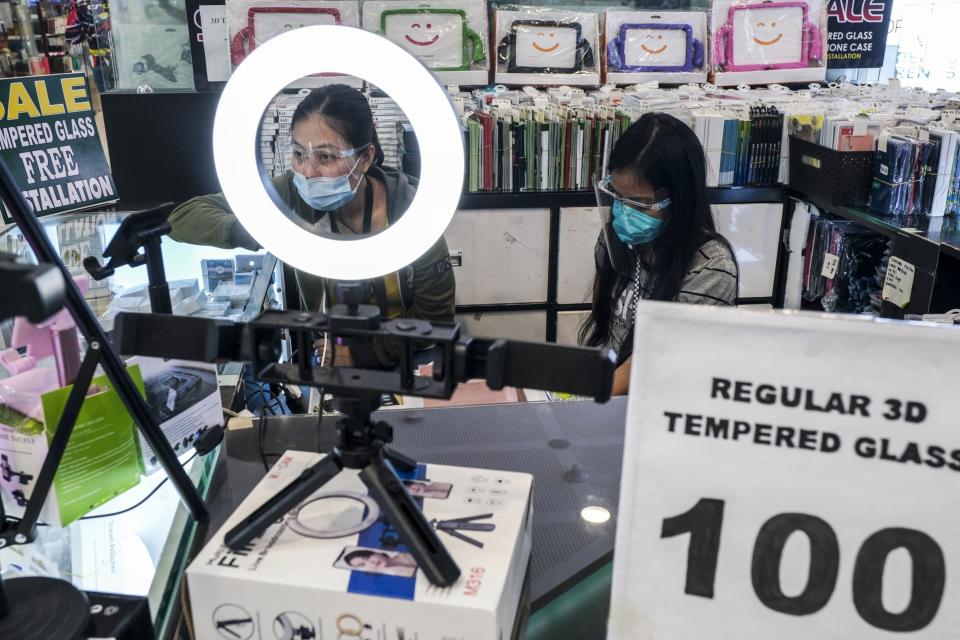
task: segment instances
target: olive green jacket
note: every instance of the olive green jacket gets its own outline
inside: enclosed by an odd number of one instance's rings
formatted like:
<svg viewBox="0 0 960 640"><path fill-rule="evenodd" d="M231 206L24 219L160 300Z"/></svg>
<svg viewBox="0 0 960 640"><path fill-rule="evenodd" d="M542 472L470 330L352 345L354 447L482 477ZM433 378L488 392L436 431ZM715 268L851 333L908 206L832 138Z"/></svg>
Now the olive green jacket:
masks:
<svg viewBox="0 0 960 640"><path fill-rule="evenodd" d="M445 240L442 236L423 256L399 272L400 288L404 312L402 317L422 319L439 322L453 322L455 309L455 281ZM177 241L229 249L241 247L251 250L260 249L259 245L238 222L222 194L196 197L177 207L169 217L172 228L170 236ZM412 201L416 188L416 180L399 171L374 167L369 173L386 184L387 212L388 221L392 223L404 213ZM330 227L328 214L314 210L301 199L294 185L292 171L272 179L277 194L306 225L329 233ZM320 310L324 291L324 279L296 269L295 273L300 295L302 308L306 310ZM391 340L375 340L374 351L381 366L388 367L395 365L400 355L400 345Z"/></svg>

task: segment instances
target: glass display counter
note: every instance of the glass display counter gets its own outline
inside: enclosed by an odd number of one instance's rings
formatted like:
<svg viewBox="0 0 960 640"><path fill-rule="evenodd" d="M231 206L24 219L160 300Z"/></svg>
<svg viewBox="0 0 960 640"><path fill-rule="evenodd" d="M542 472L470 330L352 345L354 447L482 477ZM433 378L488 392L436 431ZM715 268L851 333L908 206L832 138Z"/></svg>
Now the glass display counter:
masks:
<svg viewBox="0 0 960 640"><path fill-rule="evenodd" d="M0 550L0 565L4 579L27 575L45 575L68 580L81 590L143 597L147 599L156 639L173 638L178 619L180 586L197 530L198 525L180 501L175 489L162 470L146 478L139 485L65 528L40 525L35 543ZM220 447L201 458L186 454L180 459L201 496L206 498L220 452Z"/></svg>
<svg viewBox="0 0 960 640"><path fill-rule="evenodd" d="M46 575L66 579L82 590L138 596L147 598L157 638L173 638L179 618L180 585L198 527L161 468L142 477L140 483L66 527L40 526L38 538L33 544L0 550L0 566L4 579L24 575ZM272 255L241 250L226 250L180 243L164 237L161 244L174 313L246 322L265 308L282 307L282 266ZM52 216L41 219L45 232L72 273L86 276L82 261L91 255L104 264L103 252L129 211L102 211ZM110 277L99 282L91 279L85 296L108 334L118 311L150 311L146 268L121 267ZM191 447L178 451L179 458L201 495L205 498L220 453L219 448L199 458ZM16 226L0 227L0 250L31 260L34 256ZM11 346L12 320L0 325L0 350ZM221 367L221 381L232 378L236 388L237 367ZM0 365L0 379L8 376Z"/></svg>

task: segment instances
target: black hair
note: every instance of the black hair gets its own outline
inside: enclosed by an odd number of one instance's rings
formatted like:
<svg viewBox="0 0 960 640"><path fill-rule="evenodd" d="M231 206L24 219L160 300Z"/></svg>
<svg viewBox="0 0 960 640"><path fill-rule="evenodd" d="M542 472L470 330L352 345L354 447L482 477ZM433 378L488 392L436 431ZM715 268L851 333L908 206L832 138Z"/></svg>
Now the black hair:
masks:
<svg viewBox="0 0 960 640"><path fill-rule="evenodd" d="M349 565L352 560L357 558L364 559L369 558L374 555L387 555L379 552L368 550L358 549L360 550L355 550L345 555L343 559L345 563Z"/></svg>
<svg viewBox="0 0 960 640"><path fill-rule="evenodd" d="M628 171L639 181L649 184L655 192L665 191L671 202L660 233L654 241L632 254L635 259L643 260L643 266L654 274L649 299L671 301L677 297L685 274L698 249L709 239L718 239L730 248L726 240L717 233L707 194L705 154L698 138L686 124L668 114L651 112L645 114L622 133L612 152L608 164L610 172ZM588 346L603 346L609 341L612 316L617 302L629 282L615 272L605 249L601 244L597 252L596 272L593 287L591 313L579 331L579 342Z"/></svg>
<svg viewBox="0 0 960 640"><path fill-rule="evenodd" d="M292 118L291 131L297 123L309 116L318 116L325 120L354 148L360 148L372 144L375 149L374 165L381 166L384 160L384 155L377 135L368 101L360 91L344 84L331 84L310 91L297 107Z"/></svg>

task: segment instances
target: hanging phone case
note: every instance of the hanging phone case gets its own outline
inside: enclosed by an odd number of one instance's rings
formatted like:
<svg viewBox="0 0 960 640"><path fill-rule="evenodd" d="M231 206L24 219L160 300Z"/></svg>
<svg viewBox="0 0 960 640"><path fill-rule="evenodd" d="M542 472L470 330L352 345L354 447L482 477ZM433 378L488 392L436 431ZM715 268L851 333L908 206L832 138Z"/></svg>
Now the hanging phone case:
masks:
<svg viewBox="0 0 960 640"><path fill-rule="evenodd" d="M693 36L693 27L687 24L643 23L628 23L620 25L618 36L607 45L608 70L620 72L690 72L702 67L704 60L703 42ZM684 41L683 49L684 59L682 63L676 64L669 60L662 64L652 64L655 60L643 60L644 64L631 64L631 55L627 50L631 36L642 37L643 31L651 31L650 35L662 31L658 36L680 34ZM668 47L674 43L662 44L658 43L658 47L651 49L643 43L639 44L643 58L653 57L665 52Z"/></svg>
<svg viewBox="0 0 960 640"><path fill-rule="evenodd" d="M384 10L380 18L380 34L399 45L419 59L429 68L436 71L468 71L471 65L485 62L486 58L482 39L476 32L469 28L466 12L462 9L450 8L401 8ZM436 46L441 35L437 32L432 36L427 35L433 24L424 22L431 16L438 16L441 20L448 16L459 21L460 41L458 49L460 55L458 64L447 65L440 61L430 61L431 53L427 51L427 47ZM390 18L402 16L422 16L423 21L408 25L423 30L424 36L413 37L412 33L406 33L396 38L388 32ZM409 45L423 48L423 52L413 49Z"/></svg>
<svg viewBox="0 0 960 640"><path fill-rule="evenodd" d="M806 68L821 61L823 56L823 38L818 26L809 21L809 6L801 0L792 0L783 2L762 2L730 6L728 13L728 21L718 28L714 37L714 54L717 67L724 71L752 71ZM780 50L771 49L769 55L765 48L779 46L784 38L788 43L792 39L799 40L799 51L787 53L785 44ZM799 11L801 18L800 22L783 26L782 19L791 10ZM777 18L781 19L781 30L773 35ZM751 49L760 55L748 55ZM771 60L762 60L767 55L772 56Z"/></svg>
<svg viewBox="0 0 960 640"><path fill-rule="evenodd" d="M341 25L341 14L338 9L326 7L278 7L251 7L248 11L248 26L236 33L232 39L230 48L231 62L235 66L241 63L245 57L251 53L256 47L258 42L255 29L255 23L258 16L301 15L310 16L312 24L324 24L329 22L319 22L321 16L331 16L334 24Z"/></svg>
<svg viewBox="0 0 960 640"><path fill-rule="evenodd" d="M518 20L511 24L510 33L503 38L498 45L498 61L502 64L508 64L508 73L577 73L594 66L594 58L591 45L582 35L582 25L577 22L565 22L545 20ZM575 32L575 44L573 66L564 67L547 65L541 66L535 66L518 62L517 50L518 34L524 33L529 29L553 30L557 31L570 29ZM559 43L550 47L540 48L533 44L537 51L549 55Z"/></svg>

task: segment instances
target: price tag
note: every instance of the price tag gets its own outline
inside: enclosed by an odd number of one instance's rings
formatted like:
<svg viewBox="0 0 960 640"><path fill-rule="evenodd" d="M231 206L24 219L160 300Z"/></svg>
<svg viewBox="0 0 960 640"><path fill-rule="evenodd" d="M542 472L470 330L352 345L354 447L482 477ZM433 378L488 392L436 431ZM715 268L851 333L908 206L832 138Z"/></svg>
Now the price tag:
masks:
<svg viewBox="0 0 960 640"><path fill-rule="evenodd" d="M609 640L761 640L949 638L960 628L960 519L951 488L960 482L960 431L955 426L960 407L954 385L960 374L960 329L806 315L762 314L647 302L638 304L614 563Z"/></svg>
<svg viewBox="0 0 960 640"><path fill-rule="evenodd" d="M891 257L888 264L882 294L882 300L888 301L902 309L906 307L910 301L916 268L910 263L896 257Z"/></svg>
<svg viewBox="0 0 960 640"><path fill-rule="evenodd" d="M821 273L821 276L832 280L836 275L838 269L840 258L836 255L827 252L824 256L824 261Z"/></svg>

